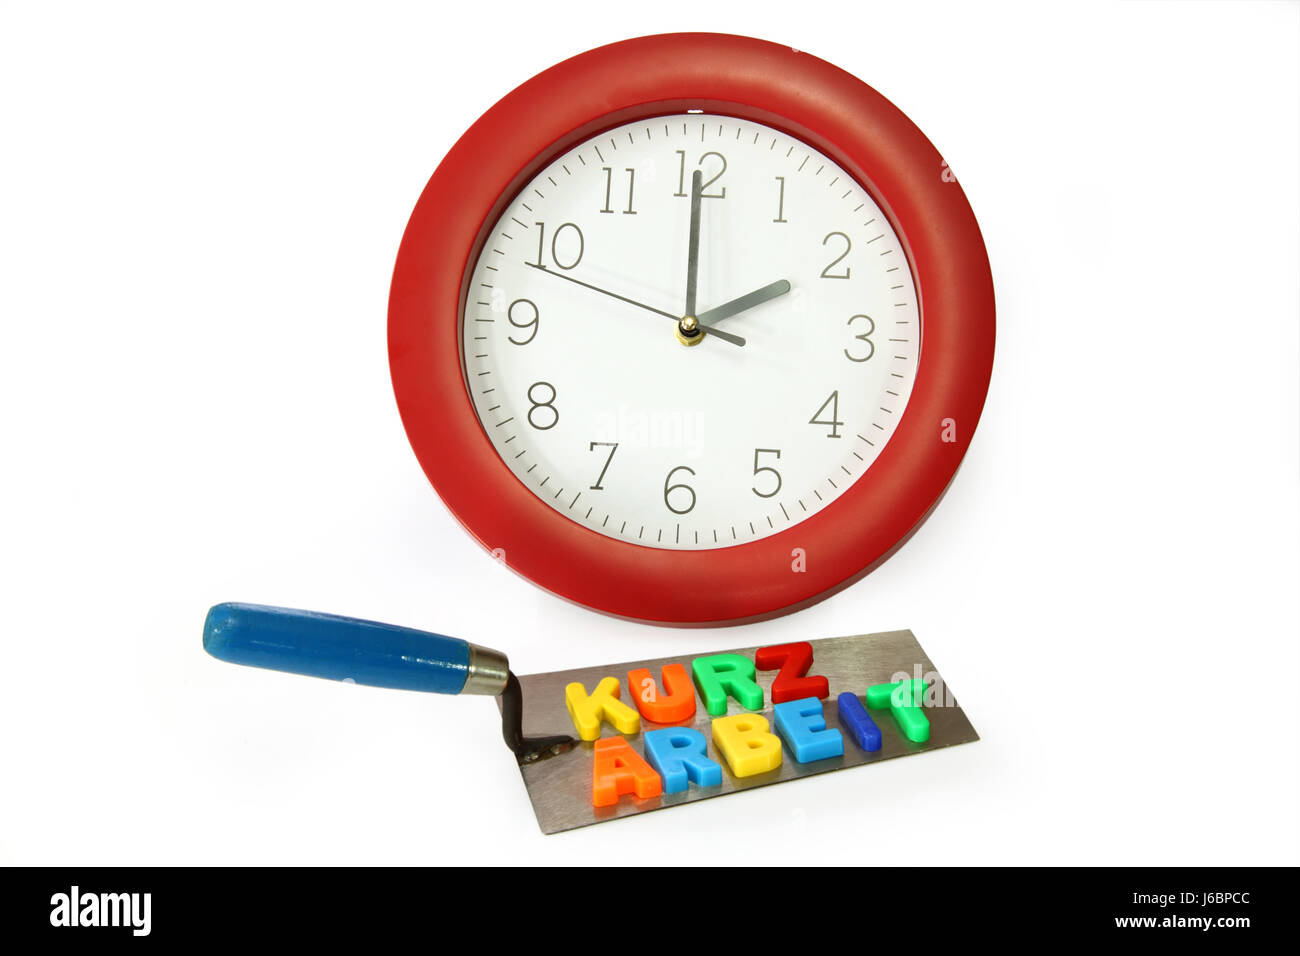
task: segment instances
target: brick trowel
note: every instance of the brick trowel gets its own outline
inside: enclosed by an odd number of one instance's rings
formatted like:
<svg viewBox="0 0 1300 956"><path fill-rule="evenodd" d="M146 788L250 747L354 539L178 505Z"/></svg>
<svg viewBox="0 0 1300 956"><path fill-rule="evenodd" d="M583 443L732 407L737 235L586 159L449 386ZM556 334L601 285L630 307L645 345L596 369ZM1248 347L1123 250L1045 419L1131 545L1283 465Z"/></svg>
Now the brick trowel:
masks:
<svg viewBox="0 0 1300 956"><path fill-rule="evenodd" d="M495 696L501 711L504 740L514 754L541 830L550 833L975 740L978 735L910 631L902 630L595 666L515 677L504 654L459 639L398 626L320 613L244 604L220 604L208 611L203 647L216 658L235 663L386 688Z"/></svg>

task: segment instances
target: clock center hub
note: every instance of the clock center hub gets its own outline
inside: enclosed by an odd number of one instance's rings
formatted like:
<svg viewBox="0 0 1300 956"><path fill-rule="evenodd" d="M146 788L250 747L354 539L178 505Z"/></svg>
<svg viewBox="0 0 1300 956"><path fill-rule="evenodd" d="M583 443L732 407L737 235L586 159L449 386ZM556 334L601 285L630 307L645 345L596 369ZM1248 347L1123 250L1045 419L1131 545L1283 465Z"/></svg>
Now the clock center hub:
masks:
<svg viewBox="0 0 1300 956"><path fill-rule="evenodd" d="M704 338L704 330L700 327L695 315L686 315L679 321L675 331L678 341L685 346L691 346L698 345Z"/></svg>

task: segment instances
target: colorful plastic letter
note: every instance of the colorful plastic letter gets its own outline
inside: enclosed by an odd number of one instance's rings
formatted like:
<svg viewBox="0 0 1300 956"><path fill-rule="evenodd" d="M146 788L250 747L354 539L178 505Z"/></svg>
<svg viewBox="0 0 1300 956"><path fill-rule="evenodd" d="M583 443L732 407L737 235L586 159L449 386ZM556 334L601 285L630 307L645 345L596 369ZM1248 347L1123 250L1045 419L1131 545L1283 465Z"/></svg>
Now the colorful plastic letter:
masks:
<svg viewBox="0 0 1300 956"><path fill-rule="evenodd" d="M922 743L929 739L930 724L922 709L926 683L918 678L906 681L873 685L867 689L866 698L867 706L875 708L889 707L903 735L910 741Z"/></svg>
<svg viewBox="0 0 1300 956"><path fill-rule="evenodd" d="M684 667L679 663L671 663L662 668L661 675L665 693L660 693L648 669L642 668L628 671L628 684L638 709L643 717L656 723L667 724L681 722L694 716L696 709L696 700L694 687Z"/></svg>
<svg viewBox="0 0 1300 956"><path fill-rule="evenodd" d="M638 712L620 701L620 682L615 677L606 677L601 680L592 694L587 696L584 686L578 682L569 683L565 689L565 700L566 706L581 739L587 741L596 740L600 735L601 721L607 721L621 734L636 734L640 728L640 718Z"/></svg>
<svg viewBox="0 0 1300 956"><path fill-rule="evenodd" d="M782 751L780 740L769 732L769 723L763 716L755 714L736 714L712 720L713 741L726 760L735 777L748 777L778 768L782 762Z"/></svg>
<svg viewBox="0 0 1300 956"><path fill-rule="evenodd" d="M706 756L707 740L701 732L692 727L658 729L647 731L643 737L646 759L662 777L664 793L669 794L687 790L689 781L699 787L719 786L723 779L721 766Z"/></svg>
<svg viewBox="0 0 1300 956"><path fill-rule="evenodd" d="M813 647L808 641L759 648L755 654L755 664L759 670L780 669L771 687L771 700L775 704L807 698L826 698L829 694L829 680L823 676L806 676L813 662Z"/></svg>
<svg viewBox="0 0 1300 956"><path fill-rule="evenodd" d="M844 751L842 734L837 728L827 728L821 701L816 698L809 697L775 705L774 714L777 731L794 755L797 762L806 763L842 755Z"/></svg>
<svg viewBox="0 0 1300 956"><path fill-rule="evenodd" d="M840 694L837 699L839 718L841 722L848 730L859 748L867 752L880 751L882 744L881 731L867 712L859 698L854 694L846 692Z"/></svg>
<svg viewBox="0 0 1300 956"><path fill-rule="evenodd" d="M762 689L754 682L755 666L753 661L740 654L726 653L697 658L692 662L695 680L704 701L706 711L714 717L724 715L727 709L727 695L733 696L745 709L756 710L763 708L764 695Z"/></svg>
<svg viewBox="0 0 1300 956"><path fill-rule="evenodd" d="M594 747L592 802L597 807L616 805L621 794L631 794L642 800L658 796L662 794L662 782L659 775L631 746L624 737L600 738Z"/></svg>

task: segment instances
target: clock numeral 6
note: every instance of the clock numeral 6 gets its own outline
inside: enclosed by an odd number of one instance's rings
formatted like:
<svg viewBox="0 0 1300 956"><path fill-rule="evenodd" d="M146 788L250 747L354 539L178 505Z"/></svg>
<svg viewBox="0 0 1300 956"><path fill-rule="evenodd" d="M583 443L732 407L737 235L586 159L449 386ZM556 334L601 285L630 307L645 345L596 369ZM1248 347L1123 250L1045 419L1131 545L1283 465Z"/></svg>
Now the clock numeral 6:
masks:
<svg viewBox="0 0 1300 956"><path fill-rule="evenodd" d="M551 258L557 267L566 271L575 268L581 260L585 249L584 237L580 228L571 221L562 224L553 232L550 245ZM533 223L538 229L538 251L536 263L531 263L541 268L546 268L544 261L546 226L542 221ZM572 229L572 233L565 232Z"/></svg>
<svg viewBox="0 0 1300 956"><path fill-rule="evenodd" d="M717 193L709 192L709 187L722 177L727 168L727 161L721 153L714 151L709 151L702 154L697 166L706 176L705 166L708 159L713 156L720 165L716 173L703 181L702 186L701 198L717 198L721 199L726 197L726 187L722 186ZM679 184L678 191L673 194L676 198L686 197L690 194L685 190L686 154L685 150L676 150L679 157Z"/></svg>
<svg viewBox="0 0 1300 956"><path fill-rule="evenodd" d="M775 455L778 461L781 457L781 451L777 449L755 449L754 458L754 475L756 476L762 473L770 473L775 479L775 485L770 492L760 491L756 486L751 488L754 494L762 498L771 498L778 494L782 486L782 479L780 474L774 467L768 466L760 467L759 462L760 455L765 454Z"/></svg>
<svg viewBox="0 0 1300 956"><path fill-rule="evenodd" d="M693 476L697 473L688 466L677 466L671 470L666 477L664 491L664 501L668 510L678 515L683 515L692 511L696 504L696 494L693 488L684 483L672 484L673 475L680 471L684 471ZM679 490L689 495L690 503L683 508L675 507L669 496L674 492ZM679 503L682 495L678 495Z"/></svg>
<svg viewBox="0 0 1300 956"><path fill-rule="evenodd" d="M845 265L842 273L831 271L850 254L852 246L850 237L843 232L835 231L826 235L823 241L823 246L829 244L836 236L843 242L843 251L822 270L819 277L831 279L848 279L852 276L850 266Z"/></svg>
<svg viewBox="0 0 1300 956"><path fill-rule="evenodd" d="M518 329L529 330L528 337L521 340L517 339L512 335L508 337L508 341L517 346L526 345L532 341L539 329L539 311L535 303L528 299L519 299L512 302L507 309L507 317L510 324ZM526 321L520 321L516 316L517 307L521 318L531 313L531 318Z"/></svg>
<svg viewBox="0 0 1300 956"><path fill-rule="evenodd" d="M851 317L847 324L851 327L857 320L864 320L867 324L867 330L854 336L855 339L866 343L868 350L866 355L859 357L850 353L849 349L844 349L845 356L852 362L861 363L870 360L874 355L875 348L871 338L876 329L873 319L863 313Z"/></svg>
<svg viewBox="0 0 1300 956"><path fill-rule="evenodd" d="M831 431L824 437L833 438L843 437L839 434L838 428L846 423L838 419L838 390L834 390L809 421L810 424L829 426ZM829 408L830 417L826 419L819 417Z"/></svg>
<svg viewBox="0 0 1300 956"><path fill-rule="evenodd" d="M526 416L529 423L533 428L540 430L548 430L556 426L559 419L559 413L554 405L557 395L555 387L550 382L540 381L529 386L526 394L531 406ZM549 397L543 400L533 395L536 390L541 396L549 392Z"/></svg>

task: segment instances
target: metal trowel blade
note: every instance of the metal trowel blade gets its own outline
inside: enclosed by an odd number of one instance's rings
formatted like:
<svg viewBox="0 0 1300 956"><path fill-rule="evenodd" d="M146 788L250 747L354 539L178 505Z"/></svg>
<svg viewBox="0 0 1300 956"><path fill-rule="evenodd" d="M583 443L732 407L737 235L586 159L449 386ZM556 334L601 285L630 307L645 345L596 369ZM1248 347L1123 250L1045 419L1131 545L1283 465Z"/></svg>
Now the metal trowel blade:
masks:
<svg viewBox="0 0 1300 956"><path fill-rule="evenodd" d="M801 764L784 745L780 767L757 776L735 777L712 741L712 719L698 698L694 718L675 726L694 726L708 741L708 756L723 766L722 785L702 788L693 783L684 791L643 800L624 794L615 806L595 807L592 800L594 742L582 742L567 753L519 767L541 830L549 834L769 785L978 740L977 733L911 632L905 630L810 641L814 654L808 674L828 677L830 694L822 702L827 727L842 729L844 755ZM646 667L658 683L663 665L680 662L690 674L692 660L703 654L684 654L663 658L520 676L523 701L523 733L528 736L572 735L576 731L565 705L565 686L578 681L590 693L603 677L618 677L622 686L622 701L635 707L632 689L627 687L628 671ZM881 747L872 753L860 749L839 719L837 696L844 692L854 693L861 700L870 686L918 677L926 681L927 691L923 710L930 723L929 739L919 744L906 739L888 709L868 709L881 731ZM759 671L755 679L765 692L762 713L776 732L770 688L779 671ZM642 718L640 732L626 736L636 753L644 755L644 733L660 726ZM728 697L728 714L753 713ZM709 653L734 653L753 658L756 646ZM604 738L616 735L608 723L601 728Z"/></svg>

